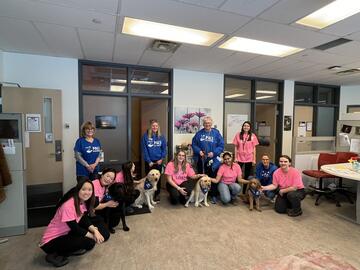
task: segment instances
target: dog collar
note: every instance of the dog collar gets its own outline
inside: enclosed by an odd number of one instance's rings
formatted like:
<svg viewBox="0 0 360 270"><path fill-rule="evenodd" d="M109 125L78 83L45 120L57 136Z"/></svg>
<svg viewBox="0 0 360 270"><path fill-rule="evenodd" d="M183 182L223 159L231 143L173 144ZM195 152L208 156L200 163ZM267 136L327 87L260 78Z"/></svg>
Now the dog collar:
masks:
<svg viewBox="0 0 360 270"><path fill-rule="evenodd" d="M105 202L112 200L112 196L110 194L106 193L104 196L102 201Z"/></svg>
<svg viewBox="0 0 360 270"><path fill-rule="evenodd" d="M153 188L153 186L149 180L147 178L144 183L144 188L145 190L149 190Z"/></svg>
<svg viewBox="0 0 360 270"><path fill-rule="evenodd" d="M260 195L260 191L252 188L250 188L250 191L254 197L259 197Z"/></svg>

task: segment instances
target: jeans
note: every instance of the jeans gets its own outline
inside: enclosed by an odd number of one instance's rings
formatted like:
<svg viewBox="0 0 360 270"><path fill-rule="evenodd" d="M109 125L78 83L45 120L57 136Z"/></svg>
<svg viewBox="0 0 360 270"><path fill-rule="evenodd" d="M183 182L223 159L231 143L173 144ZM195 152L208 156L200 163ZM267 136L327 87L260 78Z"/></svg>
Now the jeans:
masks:
<svg viewBox="0 0 360 270"><path fill-rule="evenodd" d="M241 190L241 186L237 183L226 184L221 182L218 185L218 190L220 194L220 198L223 203L226 204L230 202L232 200L230 199L235 199L238 194L239 194Z"/></svg>
<svg viewBox="0 0 360 270"><path fill-rule="evenodd" d="M268 190L266 191L264 191L265 196L270 199L273 199L274 198L276 194L275 190L270 190L272 191Z"/></svg>

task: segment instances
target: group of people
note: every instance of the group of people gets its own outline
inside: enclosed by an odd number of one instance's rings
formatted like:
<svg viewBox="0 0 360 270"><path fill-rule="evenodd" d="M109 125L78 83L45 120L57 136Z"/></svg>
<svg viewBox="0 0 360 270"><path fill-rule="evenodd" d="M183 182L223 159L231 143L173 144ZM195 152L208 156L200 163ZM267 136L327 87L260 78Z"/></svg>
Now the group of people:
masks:
<svg viewBox="0 0 360 270"><path fill-rule="evenodd" d="M217 203L217 197L224 204L231 203L235 204L238 196L252 177L256 177L261 183L261 189L268 198L275 201L275 211L279 213L286 213L290 216L297 216L302 214L301 201L305 196L301 175L295 168L291 167L291 158L285 155L279 157L279 168L271 162L269 154L263 154L260 162L256 165L256 147L259 143L256 135L252 131L252 126L250 122L244 122L240 130L234 137L235 154L225 151L223 137L217 129L212 127L213 121L211 117L207 116L203 118L203 128L196 133L192 140L193 157L196 168L193 169L186 156L186 152L181 149L175 153L174 158L165 165L167 143L165 137L161 133L158 121L152 120L149 128L142 138L141 146L145 164L146 174L152 169L156 169L165 174L170 203L174 205L179 203L185 204L187 199L195 185L195 180L205 175L211 177L212 185L209 193L212 203ZM127 207L131 208L131 204L139 194L134 190L135 176L135 164L130 161L122 165L122 169L119 173L114 169L106 167L99 176L99 163L101 159L101 145L99 140L94 137L95 128L91 122L85 122L82 127L80 138L76 141L74 149L76 164L77 185L63 196L57 206L56 214L47 227L40 243L40 247L47 253L46 260L56 266L66 265L69 255L80 255L93 248L96 243L100 244L109 239L111 233L115 232L114 228L119 224L122 210L118 202L108 196L109 187L114 183L120 183L124 185L126 192L130 194L126 201ZM155 199L159 199L161 187L159 181ZM129 229L123 222L123 231ZM253 175L254 165L257 175Z"/></svg>

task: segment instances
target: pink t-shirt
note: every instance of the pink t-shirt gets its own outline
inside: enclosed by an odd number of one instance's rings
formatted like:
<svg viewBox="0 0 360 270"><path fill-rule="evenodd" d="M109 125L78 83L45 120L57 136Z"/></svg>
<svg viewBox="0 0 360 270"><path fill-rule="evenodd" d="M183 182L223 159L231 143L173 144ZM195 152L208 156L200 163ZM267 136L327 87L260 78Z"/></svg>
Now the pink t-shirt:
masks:
<svg viewBox="0 0 360 270"><path fill-rule="evenodd" d="M169 175L171 176L173 181L178 185L180 185L184 182L187 181L187 178L195 175L195 173L190 164L188 162L186 165L186 170L184 173L182 170L180 165L179 164L179 169L177 173L175 173L175 171L174 162L172 161L168 163L165 170L165 174Z"/></svg>
<svg viewBox="0 0 360 270"><path fill-rule="evenodd" d="M255 134L253 133L252 133L250 142L249 140L248 142L248 134L243 134L243 140L240 140L240 132L237 132L235 136L232 143L235 145L237 152L236 160L240 162L252 162L254 159L254 154L255 146L259 144L258 140Z"/></svg>
<svg viewBox="0 0 360 270"><path fill-rule="evenodd" d="M224 182L222 183L227 184L235 183L237 179L237 177L242 175L242 172L240 167L237 163L233 163L232 168L229 166L225 164L222 164L219 169L217 173L217 176L221 176L220 182Z"/></svg>
<svg viewBox="0 0 360 270"><path fill-rule="evenodd" d="M77 216L73 198L70 198L58 208L55 215L45 230L40 245L43 245L56 238L65 235L69 233L70 229L66 222L75 220L78 224L81 218L83 213L87 211L85 204L80 204L80 208L81 216Z"/></svg>
<svg viewBox="0 0 360 270"><path fill-rule="evenodd" d="M280 168L275 171L273 175L273 184L277 186L281 189L282 189L290 187L295 187L298 189L303 189L304 187L302 180L302 178L300 172L296 169L292 167L289 167L288 173L284 173Z"/></svg>
<svg viewBox="0 0 360 270"><path fill-rule="evenodd" d="M122 171L117 173L115 178L114 183L124 183L124 175Z"/></svg>
<svg viewBox="0 0 360 270"><path fill-rule="evenodd" d="M93 181L94 191L95 197L98 197L99 198L99 202L101 202L104 196L106 191L106 187L102 186L99 179L97 179Z"/></svg>

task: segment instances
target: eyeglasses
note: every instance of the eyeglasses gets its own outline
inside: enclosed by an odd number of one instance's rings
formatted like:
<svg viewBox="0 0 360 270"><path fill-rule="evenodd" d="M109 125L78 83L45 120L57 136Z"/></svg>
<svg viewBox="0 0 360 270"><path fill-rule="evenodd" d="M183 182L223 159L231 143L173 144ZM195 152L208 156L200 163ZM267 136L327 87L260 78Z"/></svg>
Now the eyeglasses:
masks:
<svg viewBox="0 0 360 270"><path fill-rule="evenodd" d="M231 158L224 158L224 162L225 161L231 160Z"/></svg>
<svg viewBox="0 0 360 270"><path fill-rule="evenodd" d="M92 131L96 129L94 128L87 128L84 130L88 131Z"/></svg>

